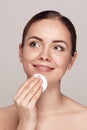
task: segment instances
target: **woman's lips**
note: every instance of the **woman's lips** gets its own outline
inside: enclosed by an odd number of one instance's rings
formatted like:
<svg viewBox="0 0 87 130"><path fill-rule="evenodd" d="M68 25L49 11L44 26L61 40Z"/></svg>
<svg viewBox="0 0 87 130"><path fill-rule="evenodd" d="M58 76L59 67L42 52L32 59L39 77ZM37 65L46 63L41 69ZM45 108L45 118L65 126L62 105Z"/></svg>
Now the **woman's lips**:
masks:
<svg viewBox="0 0 87 130"><path fill-rule="evenodd" d="M49 72L53 70L54 68L51 67L46 65L34 65L35 68L40 71L45 72Z"/></svg>

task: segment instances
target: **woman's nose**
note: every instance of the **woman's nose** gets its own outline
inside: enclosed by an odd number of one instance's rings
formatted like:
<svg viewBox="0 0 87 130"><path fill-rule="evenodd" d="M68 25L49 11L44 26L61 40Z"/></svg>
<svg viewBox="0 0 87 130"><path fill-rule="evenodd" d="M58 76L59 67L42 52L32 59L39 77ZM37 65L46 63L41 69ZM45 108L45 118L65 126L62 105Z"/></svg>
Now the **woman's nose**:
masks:
<svg viewBox="0 0 87 130"><path fill-rule="evenodd" d="M43 49L39 56L39 60L45 61L49 61L50 62L52 60L51 55L49 50L45 49Z"/></svg>

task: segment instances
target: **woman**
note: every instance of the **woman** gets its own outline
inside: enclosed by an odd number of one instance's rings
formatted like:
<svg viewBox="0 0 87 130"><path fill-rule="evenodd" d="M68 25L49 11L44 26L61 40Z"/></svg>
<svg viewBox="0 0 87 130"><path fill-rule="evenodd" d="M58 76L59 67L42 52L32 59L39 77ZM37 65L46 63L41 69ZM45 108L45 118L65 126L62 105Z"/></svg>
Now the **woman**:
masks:
<svg viewBox="0 0 87 130"><path fill-rule="evenodd" d="M23 65L24 70L27 76L27 80L25 82L19 89L16 94L14 98L14 105L11 106L0 110L0 130L83 130L87 130L87 108L79 104L67 97L62 94L60 90L61 79L62 79L66 71L72 68L72 66L75 60L77 55L76 46L76 32L74 27L70 20L56 11L48 10L50 11L44 11L37 14L28 22L24 29L23 34L22 42L19 46L19 54L20 60ZM47 88L43 93L42 86L42 80L38 77L34 77L33 75L37 73L41 74L46 77L48 84Z"/></svg>

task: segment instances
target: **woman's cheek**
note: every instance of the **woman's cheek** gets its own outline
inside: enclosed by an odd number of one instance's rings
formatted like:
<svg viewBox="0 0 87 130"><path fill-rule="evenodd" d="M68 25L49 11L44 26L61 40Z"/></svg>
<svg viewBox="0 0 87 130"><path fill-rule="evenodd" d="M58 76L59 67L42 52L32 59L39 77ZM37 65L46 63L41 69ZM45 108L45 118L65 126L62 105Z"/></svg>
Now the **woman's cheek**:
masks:
<svg viewBox="0 0 87 130"><path fill-rule="evenodd" d="M24 53L23 58L23 60L28 62L35 59L37 57L37 53L33 53L31 50L30 52L26 53L28 52Z"/></svg>
<svg viewBox="0 0 87 130"><path fill-rule="evenodd" d="M67 68L68 62L69 64L69 60L70 58L66 55L54 55L53 58L54 59L56 64L60 67L63 68Z"/></svg>
<svg viewBox="0 0 87 130"><path fill-rule="evenodd" d="M37 54L32 52L33 53L24 53L23 56L23 63L22 61L23 65L23 68L28 78L29 77L32 75L33 70L32 63L35 62L36 58L37 58Z"/></svg>

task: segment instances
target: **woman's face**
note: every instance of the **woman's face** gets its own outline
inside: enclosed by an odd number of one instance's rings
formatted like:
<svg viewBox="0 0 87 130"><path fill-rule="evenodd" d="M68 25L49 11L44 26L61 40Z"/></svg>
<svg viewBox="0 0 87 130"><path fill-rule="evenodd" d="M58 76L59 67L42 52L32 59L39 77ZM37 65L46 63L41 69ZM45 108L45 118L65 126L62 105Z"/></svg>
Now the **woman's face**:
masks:
<svg viewBox="0 0 87 130"><path fill-rule="evenodd" d="M43 74L47 78L48 82L56 83L61 80L62 77L68 68L72 68L71 67L75 58L75 55L73 58L71 55L71 48L72 50L71 43L70 34L66 27L59 21L58 20L46 19L34 23L31 25L28 31L27 35L25 39L24 47L22 48L20 44L19 50L20 48L19 53L20 59L23 64L23 67L28 78L34 74L37 73Z"/></svg>

